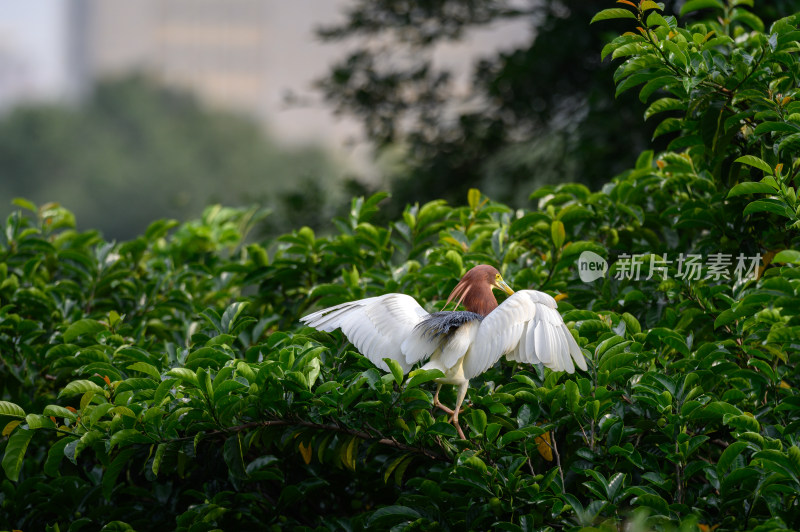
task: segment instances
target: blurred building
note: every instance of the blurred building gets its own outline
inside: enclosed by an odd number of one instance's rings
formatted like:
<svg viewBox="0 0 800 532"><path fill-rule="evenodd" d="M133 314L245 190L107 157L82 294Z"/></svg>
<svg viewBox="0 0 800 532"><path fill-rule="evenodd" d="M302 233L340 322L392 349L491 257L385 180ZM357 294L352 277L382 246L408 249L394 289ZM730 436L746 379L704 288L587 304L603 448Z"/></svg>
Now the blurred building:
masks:
<svg viewBox="0 0 800 532"><path fill-rule="evenodd" d="M69 15L73 71L79 84L86 88L96 79L139 71L144 72L169 85L190 90L207 103L244 111L264 119L268 78L265 59L269 10L269 3L255 0L72 0Z"/></svg>
<svg viewBox="0 0 800 532"><path fill-rule="evenodd" d="M365 178L380 176L372 162L372 146L365 140L361 123L355 118L336 115L313 87L315 81L328 73L330 66L344 57L351 44L323 42L315 36L315 28L344 23L346 9L356 0L66 0L50 0L62 10L68 51L66 91L71 95L86 93L98 79L141 71L164 83L192 92L206 103L243 112L262 123L273 138L285 144L320 143L339 155ZM529 24L522 19L502 26L477 29L457 42L442 43L432 57L435 66L443 65L453 69L453 83L466 86L472 82L470 63L476 56L529 39Z"/></svg>
<svg viewBox="0 0 800 532"><path fill-rule="evenodd" d="M32 83L30 70L27 66L23 57L5 40L0 37L0 110L20 100L31 91Z"/></svg>

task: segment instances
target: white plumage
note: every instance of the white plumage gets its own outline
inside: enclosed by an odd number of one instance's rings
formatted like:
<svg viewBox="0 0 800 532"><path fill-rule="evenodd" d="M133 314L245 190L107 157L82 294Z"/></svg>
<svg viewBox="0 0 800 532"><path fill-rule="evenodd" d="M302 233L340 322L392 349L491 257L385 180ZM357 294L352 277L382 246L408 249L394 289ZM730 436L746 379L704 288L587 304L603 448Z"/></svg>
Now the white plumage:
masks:
<svg viewBox="0 0 800 532"><path fill-rule="evenodd" d="M351 343L374 364L385 371L390 370L383 359L388 358L398 362L406 374L418 362L426 361L423 369L438 369L444 373L434 396L434 405L452 414L452 420L460 436L465 438L458 422L458 413L467 391L469 380L483 373L505 355L508 360L532 364L540 363L554 371L574 372L575 366L586 371L587 365L583 353L558 312L555 299L544 293L532 290L513 291L504 281L496 269L486 265L479 265L468 271L453 291L448 301L458 297L457 306L463 302L468 312L444 312L429 314L412 297L402 294L388 294L342 304L301 317L303 323L328 333L340 328ZM459 387L455 410L446 409L437 399L441 384L453 384ZM511 295L498 307L492 288L499 288Z"/></svg>
<svg viewBox="0 0 800 532"><path fill-rule="evenodd" d="M388 294L345 303L313 313L301 318L301 322L325 332L331 332L339 328L353 345L374 364L384 371L390 370L382 358L389 358L398 361L406 374L419 359L421 354L425 359L432 353L422 354L422 350L415 350L411 357L406 356L401 347L411 335L415 326L428 314L412 297L402 294Z"/></svg>
<svg viewBox="0 0 800 532"><path fill-rule="evenodd" d="M580 348L557 311L556 301L547 294L532 290L522 290L516 292L479 322L462 325L452 336L437 338L425 338L424 331L414 328L430 315L412 297L402 294L389 294L342 304L313 313L301 318L302 322L319 330L331 332L340 327L351 343L374 364L385 371L389 371L382 359L389 358L398 361L406 374L417 362L430 359L429 367L436 367L445 372L463 363L464 377L469 380L485 372L505 354L508 360L533 364L541 363L552 370L573 373L575 364L582 370L587 370L586 362Z"/></svg>

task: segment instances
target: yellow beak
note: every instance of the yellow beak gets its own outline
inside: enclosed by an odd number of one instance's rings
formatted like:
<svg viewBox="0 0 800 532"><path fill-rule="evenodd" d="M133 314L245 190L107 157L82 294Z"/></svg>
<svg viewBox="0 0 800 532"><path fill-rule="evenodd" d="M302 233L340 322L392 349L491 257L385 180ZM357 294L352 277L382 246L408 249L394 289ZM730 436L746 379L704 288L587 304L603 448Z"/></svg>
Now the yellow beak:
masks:
<svg viewBox="0 0 800 532"><path fill-rule="evenodd" d="M514 291L502 278L498 278L495 282L493 286L503 291L507 294L510 295L514 295Z"/></svg>

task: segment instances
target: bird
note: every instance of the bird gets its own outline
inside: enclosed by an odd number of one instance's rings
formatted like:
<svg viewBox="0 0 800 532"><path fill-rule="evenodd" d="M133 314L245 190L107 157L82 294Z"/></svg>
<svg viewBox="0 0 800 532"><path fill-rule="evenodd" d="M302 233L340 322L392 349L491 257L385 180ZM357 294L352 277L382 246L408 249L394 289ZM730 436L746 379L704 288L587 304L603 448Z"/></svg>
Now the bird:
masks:
<svg viewBox="0 0 800 532"><path fill-rule="evenodd" d="M471 380L489 369L504 355L507 360L532 364L542 364L552 370L574 373L576 367L587 371L585 356L557 310L556 300L546 293L534 290L512 290L495 267L481 263L467 271L452 291L443 308L456 301L454 310L429 313L411 296L399 293L391 293L344 303L311 313L301 318L301 322L320 331L332 332L340 328L348 340L377 367L388 372L390 368L383 359L387 358L398 362L405 376L417 363L425 361L422 370L439 369L445 376L435 379L437 385L432 404L450 415L450 420L462 440L466 439L457 419ZM439 392L444 384L458 386L457 398L453 410L439 402ZM493 289L503 290L509 296L499 306ZM456 310L462 304L464 311Z"/></svg>

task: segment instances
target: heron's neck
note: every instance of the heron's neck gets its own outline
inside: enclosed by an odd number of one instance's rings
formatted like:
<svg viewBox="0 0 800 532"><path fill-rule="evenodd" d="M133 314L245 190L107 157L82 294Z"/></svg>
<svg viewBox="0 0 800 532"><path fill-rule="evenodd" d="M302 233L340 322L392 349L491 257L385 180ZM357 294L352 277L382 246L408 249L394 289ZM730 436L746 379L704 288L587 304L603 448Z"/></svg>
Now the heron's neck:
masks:
<svg viewBox="0 0 800 532"><path fill-rule="evenodd" d="M479 288L473 286L466 295L463 300L463 304L466 310L472 312L486 316L496 308L498 304L490 286L482 286Z"/></svg>

